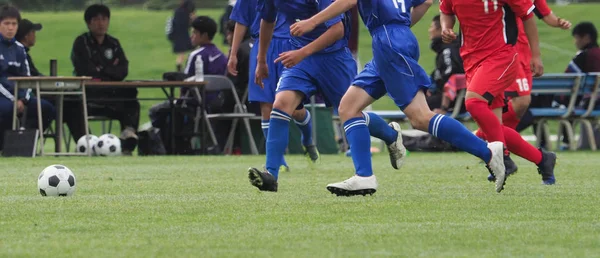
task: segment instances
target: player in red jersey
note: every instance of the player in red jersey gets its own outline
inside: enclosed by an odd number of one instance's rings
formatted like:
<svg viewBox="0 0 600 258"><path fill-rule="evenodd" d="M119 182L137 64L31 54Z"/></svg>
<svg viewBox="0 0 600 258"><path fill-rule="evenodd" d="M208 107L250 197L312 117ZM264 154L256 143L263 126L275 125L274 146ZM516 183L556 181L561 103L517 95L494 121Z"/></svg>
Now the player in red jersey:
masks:
<svg viewBox="0 0 600 258"><path fill-rule="evenodd" d="M530 68L531 54L529 42L523 28L523 24L521 20L517 18L517 23L519 32L518 36L518 40L516 45L520 63L521 70L512 86L505 92L505 97L509 100L503 114L502 121L505 126L515 129L519 123L521 118L528 108L531 101L531 90L533 74ZM566 30L571 27L571 23L567 20L557 17L548 6L545 0L534 0L535 9L533 11L538 18L543 20L548 25L552 27L557 27Z"/></svg>
<svg viewBox="0 0 600 258"><path fill-rule="evenodd" d="M504 104L504 92L515 82L520 66L516 47L518 32L517 17L523 20L524 30L529 40L532 55L531 62L531 68L534 76L539 76L543 74L543 68L539 46L537 28L533 15L534 6L531 0L442 0L440 5L441 15L442 35L444 42L450 42L456 38L454 31L455 17L459 18L461 33L461 55L463 59L467 80L466 108L478 125L489 141L499 141L504 143L508 151L505 152L505 163L514 163L509 157L509 151L536 164L545 184L555 184L554 170L556 154L539 150L527 142L513 129L502 125L502 108Z"/></svg>
<svg viewBox="0 0 600 258"><path fill-rule="evenodd" d="M505 92L506 104L503 109L502 124L516 130L521 118L527 110L531 102L531 95L533 74L530 68L531 57L531 53L528 39L524 29L522 20L517 17L518 37L516 46L519 58L519 72L515 81ZM567 20L557 17L548 6L545 0L534 0L535 9L533 11L537 18L542 19L547 25L564 29L570 29L571 23ZM507 167L507 174L515 173L518 169L516 165ZM482 131L478 130L476 135L486 141L486 138ZM488 180L494 182L496 178L490 173Z"/></svg>

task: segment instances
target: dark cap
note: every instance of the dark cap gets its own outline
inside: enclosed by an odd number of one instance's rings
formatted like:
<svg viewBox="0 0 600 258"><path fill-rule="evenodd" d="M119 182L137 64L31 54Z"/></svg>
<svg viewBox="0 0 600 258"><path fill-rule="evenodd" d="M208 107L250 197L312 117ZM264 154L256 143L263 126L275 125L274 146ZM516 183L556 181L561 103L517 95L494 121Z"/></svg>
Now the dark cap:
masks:
<svg viewBox="0 0 600 258"><path fill-rule="evenodd" d="M42 25L38 23L34 23L27 19L22 19L19 24L17 33L15 37L18 40L20 40L32 31L39 31L42 29Z"/></svg>

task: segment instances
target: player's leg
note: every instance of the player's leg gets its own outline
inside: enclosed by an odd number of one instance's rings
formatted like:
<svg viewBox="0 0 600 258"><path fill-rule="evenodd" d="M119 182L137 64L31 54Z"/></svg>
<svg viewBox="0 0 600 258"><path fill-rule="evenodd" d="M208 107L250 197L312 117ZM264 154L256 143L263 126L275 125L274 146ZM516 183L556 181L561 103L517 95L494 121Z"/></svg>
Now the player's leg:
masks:
<svg viewBox="0 0 600 258"><path fill-rule="evenodd" d="M521 63L518 76L515 81L505 93L506 97L510 99L504 108L505 112L503 114L502 119L503 125L504 125L515 130L521 118L527 110L531 102L531 82L532 75L529 67L523 63Z"/></svg>
<svg viewBox="0 0 600 258"><path fill-rule="evenodd" d="M273 106L272 102L260 102L261 120L261 127L265 141L267 139L269 131L269 123L270 117L273 107ZM286 162L284 158L283 157L281 167L284 171L289 172L289 167ZM268 96L275 95L274 90L273 93L267 93L269 94L262 93L263 97L264 98L268 98ZM260 89L264 92L266 88L266 84L264 89Z"/></svg>
<svg viewBox="0 0 600 258"><path fill-rule="evenodd" d="M273 103L277 89L279 81L282 75L284 68L282 64L273 62L279 57L281 53L292 50L292 47L289 43L289 39L273 38L269 46L269 49L267 55L267 61L269 72L269 77L264 81L265 89L268 92L269 98L273 100L269 103ZM312 128L309 130L303 130L301 126L302 137L306 138L312 143ZM284 157L282 160L282 169L289 171L290 169ZM295 122L304 114L295 112L292 115ZM305 127L312 126L312 121L309 116L308 122L305 122ZM268 110L267 115L267 120L262 122L267 122L267 129L268 127L268 122L271 110ZM265 134L265 140L267 135ZM270 107L272 110L272 105ZM258 51L257 47L256 51Z"/></svg>
<svg viewBox="0 0 600 258"><path fill-rule="evenodd" d="M302 108L294 111L292 116L296 125L298 126L301 132L301 140L305 154L311 162L315 163L319 160L320 156L319 152L316 146L313 141L312 134L312 115L303 105Z"/></svg>
<svg viewBox="0 0 600 258"><path fill-rule="evenodd" d="M502 147L500 143L493 143L489 145L475 136L459 122L449 117L433 113L427 104L424 92L430 84L429 77L414 57L418 57L418 49L413 48L409 45L392 49L385 44L381 44L380 51L375 51L374 56L377 63L386 63L385 67L379 65L378 69L387 89L388 93L398 107L404 111L414 128L427 132L451 144L456 147L480 158L497 174L499 179L496 187L496 191L502 191L504 183L504 167L502 161ZM399 50L405 53L398 52Z"/></svg>
<svg viewBox="0 0 600 258"><path fill-rule="evenodd" d="M266 145L267 154L265 167L266 171L263 172L254 168L249 169L249 178L251 183L262 191L277 191L277 182L279 171L287 145L289 141L289 127L293 112L301 103L306 96L310 96L316 89L311 79L306 76L310 74L306 72L313 63L310 56L299 64L292 68L285 70L280 79L277 90L269 122L269 130Z"/></svg>
<svg viewBox="0 0 600 258"><path fill-rule="evenodd" d="M348 118L363 116L369 129L370 135L382 140L386 143L390 157L390 161L393 168L399 169L402 165L406 156L406 149L403 144L400 125L395 122L388 124L380 117L374 113L361 111L366 107L347 105L342 108L341 113L345 113ZM372 61L365 65L364 69L356 78L353 83L354 86L349 88L345 95L346 98L361 99L369 99L370 104L388 93L377 71L377 65ZM341 116L342 122L346 121ZM348 103L352 103L350 100Z"/></svg>
<svg viewBox="0 0 600 258"><path fill-rule="evenodd" d="M277 191L278 186L277 182L278 178L279 170L282 164L284 153L289 141L289 126L292 118L291 115L295 109L301 102L303 96L301 92L290 90L285 90L277 93L269 121L269 131L266 143L266 156L265 173L255 168L249 168L249 177L251 184L263 191Z"/></svg>

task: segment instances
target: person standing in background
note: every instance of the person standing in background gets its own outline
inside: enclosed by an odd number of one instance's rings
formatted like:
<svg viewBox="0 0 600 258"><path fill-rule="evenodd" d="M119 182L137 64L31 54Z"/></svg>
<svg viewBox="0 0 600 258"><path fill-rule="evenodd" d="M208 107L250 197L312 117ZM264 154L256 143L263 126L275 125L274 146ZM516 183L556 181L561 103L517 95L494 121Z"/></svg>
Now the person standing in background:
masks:
<svg viewBox="0 0 600 258"><path fill-rule="evenodd" d="M191 0L182 0L180 5L175 11L172 19L171 30L169 31L168 38L171 42L173 47L173 52L177 55L176 62L176 70L180 72L182 71L182 65L185 59L187 52L193 49L192 44L191 46L189 30L191 22L195 17L195 3Z"/></svg>
<svg viewBox="0 0 600 258"><path fill-rule="evenodd" d="M224 13L221 17L220 22L220 32L223 37L223 44L229 45L229 44L226 37L228 32L227 29L227 25L230 19L231 14L236 4L237 0L228 0L228 4L225 9Z"/></svg>

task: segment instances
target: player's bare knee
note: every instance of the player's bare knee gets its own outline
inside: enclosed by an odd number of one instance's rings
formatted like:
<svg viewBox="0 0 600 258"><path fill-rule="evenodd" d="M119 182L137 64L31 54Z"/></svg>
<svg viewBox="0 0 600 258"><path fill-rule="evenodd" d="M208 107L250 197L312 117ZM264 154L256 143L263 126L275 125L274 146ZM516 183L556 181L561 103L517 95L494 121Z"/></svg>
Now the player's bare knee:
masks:
<svg viewBox="0 0 600 258"><path fill-rule="evenodd" d="M530 94L525 96L521 96L514 98L511 101L515 112L520 118L525 113L529 106L531 102L531 98Z"/></svg>
<svg viewBox="0 0 600 258"><path fill-rule="evenodd" d="M302 121L306 118L306 114L307 110L304 108L297 110L293 111L293 112L292 116L294 120L298 121Z"/></svg>
<svg viewBox="0 0 600 258"><path fill-rule="evenodd" d="M362 116L362 110L360 110L357 106L343 103L338 107L338 113L342 121L346 121L352 118Z"/></svg>
<svg viewBox="0 0 600 258"><path fill-rule="evenodd" d="M296 108L300 105L301 100L301 96L297 92L291 91L282 91L277 94L275 100L273 104L273 109L277 109L282 111L288 114L292 114Z"/></svg>
<svg viewBox="0 0 600 258"><path fill-rule="evenodd" d="M270 118L270 114L273 108L273 104L271 103L261 103L260 105L261 115L263 119L263 120L267 120Z"/></svg>

